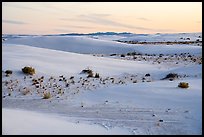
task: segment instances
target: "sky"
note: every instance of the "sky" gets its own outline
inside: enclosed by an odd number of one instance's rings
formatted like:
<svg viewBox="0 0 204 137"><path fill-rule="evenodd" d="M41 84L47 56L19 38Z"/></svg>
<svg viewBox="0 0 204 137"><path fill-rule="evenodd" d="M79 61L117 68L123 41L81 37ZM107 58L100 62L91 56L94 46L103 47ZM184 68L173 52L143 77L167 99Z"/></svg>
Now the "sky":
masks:
<svg viewBox="0 0 204 137"><path fill-rule="evenodd" d="M179 33L198 32L202 32L202 2L2 2L2 34L44 34L79 33L108 32L120 32L145 33L153 34L156 33Z"/></svg>

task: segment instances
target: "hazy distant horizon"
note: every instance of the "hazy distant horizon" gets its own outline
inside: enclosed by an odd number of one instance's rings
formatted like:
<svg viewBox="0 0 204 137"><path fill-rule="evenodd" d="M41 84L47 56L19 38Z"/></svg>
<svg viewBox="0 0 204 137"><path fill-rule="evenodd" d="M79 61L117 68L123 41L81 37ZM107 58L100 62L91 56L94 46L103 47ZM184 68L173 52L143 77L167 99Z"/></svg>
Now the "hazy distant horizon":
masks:
<svg viewBox="0 0 204 137"><path fill-rule="evenodd" d="M2 32L2 35L66 35L66 34L70 35L68 34L72 35L76 34L77 35L81 35L79 34L83 35L87 35L97 33L110 33L108 32L98 32L84 33L79 33L81 32L77 33L71 32L69 33L54 33L50 34L52 33L48 34L3 34ZM138 34L175 34L190 33L203 33L201 32L179 32L165 33L166 32L160 33L140 33L126 32L110 32L113 33L117 33L118 34L123 33Z"/></svg>
<svg viewBox="0 0 204 137"><path fill-rule="evenodd" d="M37 35L48 35L74 33L84 33L82 34L101 32L127 32L139 34L173 33L195 33L202 32L202 2L132 2L58 2L2 2L2 34Z"/></svg>

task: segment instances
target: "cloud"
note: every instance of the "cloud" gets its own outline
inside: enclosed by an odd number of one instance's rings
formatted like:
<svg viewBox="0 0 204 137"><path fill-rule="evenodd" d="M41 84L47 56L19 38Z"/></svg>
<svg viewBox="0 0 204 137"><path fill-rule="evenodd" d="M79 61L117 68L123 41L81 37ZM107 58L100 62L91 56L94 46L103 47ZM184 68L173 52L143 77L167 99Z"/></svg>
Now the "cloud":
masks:
<svg viewBox="0 0 204 137"><path fill-rule="evenodd" d="M69 30L60 28L55 28L57 29L53 29L54 31L65 32L69 32Z"/></svg>
<svg viewBox="0 0 204 137"><path fill-rule="evenodd" d="M141 17L136 19L146 21L152 21L146 18Z"/></svg>
<svg viewBox="0 0 204 137"><path fill-rule="evenodd" d="M69 18L59 18L59 20L67 21L72 19Z"/></svg>
<svg viewBox="0 0 204 137"><path fill-rule="evenodd" d="M60 20L67 21L71 21L84 22L95 23L99 25L103 25L103 26L105 25L107 27L116 27L132 29L147 31L159 32L172 31L174 30L164 29L155 29L139 26L135 26L126 24L111 20L112 19L107 19L106 17L111 15L109 14L82 14L80 15L79 15L74 18L59 18ZM147 21L151 21L149 19L145 18L139 18L138 19Z"/></svg>
<svg viewBox="0 0 204 137"><path fill-rule="evenodd" d="M95 27L84 26L80 26L72 25L68 27L76 28L87 29L93 29Z"/></svg>
<svg viewBox="0 0 204 137"><path fill-rule="evenodd" d="M3 23L18 24L19 25L27 24L29 23L19 21L11 20L2 20Z"/></svg>
<svg viewBox="0 0 204 137"><path fill-rule="evenodd" d="M74 30L88 29L90 30L91 29L96 29L93 27L88 26L74 25L65 25L67 26L62 26L59 28L53 29L56 31L61 31L65 32L69 31L70 33L70 30L67 30L68 28Z"/></svg>
<svg viewBox="0 0 204 137"><path fill-rule="evenodd" d="M96 23L99 24L112 26L117 27L122 27L131 29L146 30L152 31L154 29L143 27L134 26L121 23L105 18L101 16L97 16L96 14L90 14L88 15L81 15L77 16L81 19L80 20L88 22Z"/></svg>
<svg viewBox="0 0 204 137"><path fill-rule="evenodd" d="M39 9L29 7L29 6L18 5L18 3L3 3L5 4L1 6L3 6L12 7L22 9L30 10L37 11L42 11L38 8ZM20 2L20 4L21 4L21 3Z"/></svg>
<svg viewBox="0 0 204 137"><path fill-rule="evenodd" d="M36 2L31 2L27 3L21 2L23 3L19 2L21 3L17 2L19 3L15 2L17 3L5 3L4 6L16 8L24 10L31 10L35 12L39 12L42 13L46 12L54 14L52 13L58 13L60 11L64 11L60 8L58 8L54 6L50 3Z"/></svg>
<svg viewBox="0 0 204 137"><path fill-rule="evenodd" d="M91 16L95 16L106 17L112 15L110 14L90 14Z"/></svg>

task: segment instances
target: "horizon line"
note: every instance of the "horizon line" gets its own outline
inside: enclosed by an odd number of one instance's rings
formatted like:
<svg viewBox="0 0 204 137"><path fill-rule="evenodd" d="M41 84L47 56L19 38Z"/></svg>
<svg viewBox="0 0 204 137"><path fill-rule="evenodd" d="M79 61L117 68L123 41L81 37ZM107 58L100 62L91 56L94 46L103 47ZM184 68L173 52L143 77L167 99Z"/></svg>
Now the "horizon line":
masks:
<svg viewBox="0 0 204 137"><path fill-rule="evenodd" d="M43 34L23 34L9 33L3 34L2 32L2 35L87 35L99 33L116 33L118 34L125 33L129 34L127 33L132 34L175 34L190 33L202 33L202 31L200 32L164 32L150 33L140 33L126 32L125 31L121 32L107 31L98 31L96 32L85 33L79 32L81 33L76 32L66 33L57 33Z"/></svg>

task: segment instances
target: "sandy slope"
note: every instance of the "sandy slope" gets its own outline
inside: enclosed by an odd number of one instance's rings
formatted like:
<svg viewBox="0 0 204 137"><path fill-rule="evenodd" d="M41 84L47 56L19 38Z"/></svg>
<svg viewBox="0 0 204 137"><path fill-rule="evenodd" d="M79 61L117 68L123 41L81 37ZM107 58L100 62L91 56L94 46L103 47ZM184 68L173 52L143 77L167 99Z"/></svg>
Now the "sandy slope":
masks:
<svg viewBox="0 0 204 137"><path fill-rule="evenodd" d="M137 34L124 38L119 39L119 40L124 41L132 41L149 42L156 42L167 41L165 42L170 41L170 42L179 41L196 41L198 39L202 41L202 33L182 33L162 34L159 33L155 34L149 34L143 35L145 34L137 35ZM190 39L187 39L188 38Z"/></svg>
<svg viewBox="0 0 204 137"><path fill-rule="evenodd" d="M121 80L126 82L123 84L113 84L109 83L104 85L96 80L88 79L91 86L96 83L97 87L90 90L83 89L80 83L72 85L62 97L44 100L35 94L31 95L20 95L18 91L12 91L12 96L7 96L9 90L7 86L2 86L3 128L3 134L90 134L184 134L202 134L202 102L202 65L197 65L191 64L174 67L163 64L153 64L146 62L131 61L109 58L101 58L89 55L78 54L69 52L65 52L67 48L64 44L70 41L79 44L76 46L77 52L81 52L85 49L81 48L83 44L92 46L86 48L88 52L98 41L97 39L93 45L93 39L81 38L69 38L61 37L60 39L57 37L52 41L50 37L37 37L33 39L29 38L22 39L32 44L35 40L36 46L44 40L45 42L40 47L46 43L45 48L40 48L29 46L13 44L3 44L2 48L3 52L2 59L2 70L13 69L13 74L9 77L2 76L2 80L5 84L7 80L12 80L19 79L19 85L16 87L30 86L29 78L25 79L20 69L26 65L30 65L34 67L38 73L34 76L39 77L43 75L47 79L51 76L55 76L58 81L60 75L65 75L66 77L75 76L77 81L81 75L80 72L85 68L89 67L102 76L103 80L110 76L115 78L115 80ZM162 53L171 53L188 52L191 54L201 55L201 51L202 47L189 46L181 47L175 45L172 50L172 47L159 48L155 46L146 48L141 46L138 48L141 52ZM165 80L161 82L160 78L171 72L175 72L184 75L186 74L189 77L183 77L174 81ZM124 52L126 48L110 48L110 45L106 46L103 42L97 45L106 53L117 52ZM178 83L182 81L188 82L190 86L188 89L181 89L177 87ZM152 82L142 82L141 78L147 73L151 73ZM51 49L57 44L62 44L58 48L64 51L44 49L50 46ZM129 78L133 73L142 77L133 77L140 82L135 83ZM18 110L12 110L16 108L35 111L37 113ZM74 128L69 132L66 127ZM64 84L60 82L55 82L61 86ZM47 113L54 113L53 117L47 114ZM22 114L21 118L15 118ZM84 131L85 127L90 129ZM20 37L19 42L23 42ZM77 86L81 89L77 91ZM34 87L32 92L36 92ZM22 131L20 127L25 127ZM26 122L23 118L28 119ZM54 41L57 41L54 45ZM14 113L19 115L13 115Z"/></svg>
<svg viewBox="0 0 204 137"><path fill-rule="evenodd" d="M192 54L201 54L202 52L202 47L198 46L188 45L146 45L128 44L120 43L115 41L96 39L90 38L86 36L33 36L23 37L18 38L10 39L4 42L5 43L17 44L28 45L32 46L37 47L52 49L71 52L80 53L99 53L104 54L119 53L126 53L135 51L137 52L151 54L169 54L182 53L186 53L190 52ZM162 40L163 36L156 39L158 40ZM166 39L171 38L171 34L170 37L167 35ZM151 36L146 36L146 37L142 39L146 39ZM174 38L179 36L173 35Z"/></svg>
<svg viewBox="0 0 204 137"><path fill-rule="evenodd" d="M159 69L158 66L145 63L141 62L126 61L122 60L107 58L101 58L88 55L79 54L68 52L38 48L29 46L17 45L13 44L15 45L3 45L2 50L3 48L3 59L2 57L3 70L10 69L14 70L15 71L21 71L21 67L22 68L27 65L35 67L38 74L57 75L64 75L62 74L69 75L78 74L84 69L88 67L92 68L94 71L98 72L102 75L116 75L127 72L130 73L134 73L138 72L141 73L150 72L154 72Z"/></svg>
<svg viewBox="0 0 204 137"><path fill-rule="evenodd" d="M116 135L129 134L131 133L127 130L122 129L117 127L110 130L107 130L101 126L97 124L89 124L74 122L69 122L74 120L73 119L75 118L71 118L68 120L61 116L51 114L47 113L41 113L37 112L29 111L14 109L9 109L3 108L2 110L3 122L2 120L3 128L3 135L17 135L15 134L22 135L68 135L66 134L73 135L101 135L99 134L108 135ZM13 123L12 125L8 123ZM21 126L18 125L20 124Z"/></svg>

